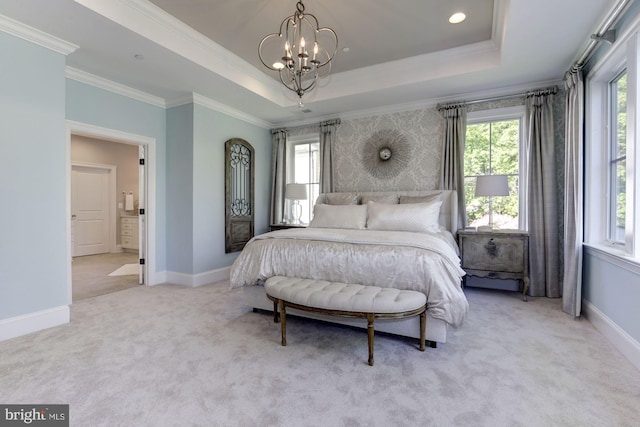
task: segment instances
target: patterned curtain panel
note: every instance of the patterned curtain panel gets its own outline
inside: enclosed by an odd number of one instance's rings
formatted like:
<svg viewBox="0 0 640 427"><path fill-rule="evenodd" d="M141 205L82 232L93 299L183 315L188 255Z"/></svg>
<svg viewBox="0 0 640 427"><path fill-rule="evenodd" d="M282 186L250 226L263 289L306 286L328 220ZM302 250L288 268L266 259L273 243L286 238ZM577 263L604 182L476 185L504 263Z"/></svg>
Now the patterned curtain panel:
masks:
<svg viewBox="0 0 640 427"><path fill-rule="evenodd" d="M464 153L466 129L466 106L461 104L454 105L444 106L438 107L442 112L444 119L444 134L440 188L444 190L456 190L458 197L458 229L466 227L466 207L464 187Z"/></svg>
<svg viewBox="0 0 640 427"><path fill-rule="evenodd" d="M554 145L553 107L553 90L542 90L526 94L526 107L525 133L529 164L527 185L528 209L528 228L530 235L530 296L560 297L562 293L559 270L558 210Z"/></svg>
<svg viewBox="0 0 640 427"><path fill-rule="evenodd" d="M272 132L272 180L271 206L271 213L270 218L271 224L282 223L285 203L286 171L286 149L287 129L274 129Z"/></svg>
<svg viewBox="0 0 640 427"><path fill-rule="evenodd" d="M341 123L340 118L320 123L320 178L319 193L334 192L334 187L332 151L337 126Z"/></svg>
<svg viewBox="0 0 640 427"><path fill-rule="evenodd" d="M584 140L584 87L582 70L578 68L573 68L565 75L565 171L564 194L564 252L563 297L563 310L567 313L577 317L581 312L582 264L583 218L583 153L582 149Z"/></svg>

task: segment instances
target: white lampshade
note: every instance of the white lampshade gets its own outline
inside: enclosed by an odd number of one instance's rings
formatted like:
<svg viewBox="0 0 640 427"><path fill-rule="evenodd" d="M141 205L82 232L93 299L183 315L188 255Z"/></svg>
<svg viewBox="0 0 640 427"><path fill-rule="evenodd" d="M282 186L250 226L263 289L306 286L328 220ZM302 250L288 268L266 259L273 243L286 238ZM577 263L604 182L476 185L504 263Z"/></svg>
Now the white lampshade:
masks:
<svg viewBox="0 0 640 427"><path fill-rule="evenodd" d="M298 200L306 200L308 196L307 193L307 184L290 183L286 184L285 195L285 199Z"/></svg>
<svg viewBox="0 0 640 427"><path fill-rule="evenodd" d="M482 176L477 176L475 192L476 196L509 196L508 180L506 175L484 175Z"/></svg>

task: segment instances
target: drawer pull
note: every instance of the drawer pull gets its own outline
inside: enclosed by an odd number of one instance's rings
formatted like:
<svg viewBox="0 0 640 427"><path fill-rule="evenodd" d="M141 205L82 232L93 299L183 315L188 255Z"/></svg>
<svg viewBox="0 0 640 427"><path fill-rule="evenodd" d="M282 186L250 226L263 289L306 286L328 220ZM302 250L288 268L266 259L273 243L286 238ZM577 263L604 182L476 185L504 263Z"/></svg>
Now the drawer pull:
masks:
<svg viewBox="0 0 640 427"><path fill-rule="evenodd" d="M491 238L487 244L483 247L485 248L487 253L490 257L495 258L497 255L497 246L493 238Z"/></svg>

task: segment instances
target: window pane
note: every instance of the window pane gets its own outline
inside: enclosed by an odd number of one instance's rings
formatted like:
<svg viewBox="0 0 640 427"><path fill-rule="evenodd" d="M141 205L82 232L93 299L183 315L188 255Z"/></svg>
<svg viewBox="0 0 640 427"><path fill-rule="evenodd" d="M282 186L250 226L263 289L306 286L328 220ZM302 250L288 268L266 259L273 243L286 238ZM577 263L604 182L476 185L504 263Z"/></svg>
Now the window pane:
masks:
<svg viewBox="0 0 640 427"><path fill-rule="evenodd" d="M506 121L496 122L492 123L491 156L491 169L493 174L517 174L519 166L518 158L519 146L519 120L510 120Z"/></svg>
<svg viewBox="0 0 640 427"><path fill-rule="evenodd" d="M623 243L625 239L626 211L626 163L627 97L627 75L625 71L610 83L611 99L611 116L610 167L610 198L608 202L610 211L610 228L609 239L614 242Z"/></svg>
<svg viewBox="0 0 640 427"><path fill-rule="evenodd" d="M320 166L319 149L319 142L310 144L311 165L310 182L319 183L320 179L320 171L319 164Z"/></svg>
<svg viewBox="0 0 640 427"><path fill-rule="evenodd" d="M519 229L519 173L520 119L490 122L468 125L467 129L464 158L466 211L468 224L475 227L489 225L491 215L494 228L511 229ZM491 174L507 175L509 184L509 196L491 197L475 197L476 176Z"/></svg>
<svg viewBox="0 0 640 427"><path fill-rule="evenodd" d="M614 204L615 210L612 214L613 220L612 240L619 242L625 242L626 206L626 161L622 160L618 162L613 170L615 171L614 182Z"/></svg>
<svg viewBox="0 0 640 427"><path fill-rule="evenodd" d="M291 145L293 152L293 160L288 166L290 171L289 175L289 182L303 183L307 185L308 199L299 201L302 207L302 214L300 219L302 223L309 223L312 216L312 212L315 201L318 197L320 172L319 167L319 142L315 141L296 143Z"/></svg>
<svg viewBox="0 0 640 427"><path fill-rule="evenodd" d="M488 174L490 167L489 159L490 151L490 123L467 125L464 159L464 176L474 176ZM473 184L475 188L475 180Z"/></svg>

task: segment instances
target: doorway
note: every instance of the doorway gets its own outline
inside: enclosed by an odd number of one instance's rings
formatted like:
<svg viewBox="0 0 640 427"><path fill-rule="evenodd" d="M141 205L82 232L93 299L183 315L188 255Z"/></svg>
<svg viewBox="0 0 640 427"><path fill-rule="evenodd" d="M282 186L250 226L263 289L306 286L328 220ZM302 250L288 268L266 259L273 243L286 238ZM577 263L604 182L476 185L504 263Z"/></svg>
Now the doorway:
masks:
<svg viewBox="0 0 640 427"><path fill-rule="evenodd" d="M69 256L68 283L69 304L78 299L110 292L141 284L155 284L155 275L148 275L148 269L155 263L146 255L156 252L148 247L154 244L153 240L149 241L148 236L155 227L155 217L150 219L146 207L148 203L155 203L155 180L151 170L151 160L155 158L155 139L121 132L75 122L67 121L68 195L68 252ZM84 140L84 152L80 159L71 141ZM75 287L78 279L90 284L89 288L79 290ZM126 168L117 159L118 155L128 157ZM130 266L135 268L133 275Z"/></svg>

